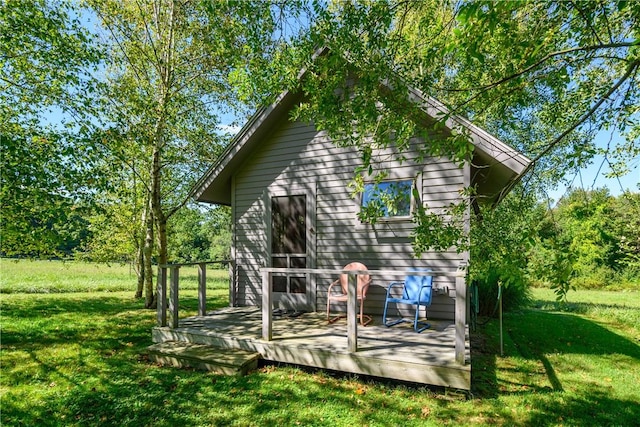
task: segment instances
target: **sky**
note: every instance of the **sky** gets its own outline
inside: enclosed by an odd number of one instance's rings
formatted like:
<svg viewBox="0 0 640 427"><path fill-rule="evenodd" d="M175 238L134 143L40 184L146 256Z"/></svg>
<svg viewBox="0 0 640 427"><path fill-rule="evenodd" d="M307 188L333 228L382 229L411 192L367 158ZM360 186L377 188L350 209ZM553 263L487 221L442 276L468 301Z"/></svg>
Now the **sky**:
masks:
<svg viewBox="0 0 640 427"><path fill-rule="evenodd" d="M569 172L564 176L567 183L558 185L555 190L549 192L549 196L555 203L566 193L569 187L580 188L587 190L605 187L609 189L610 193L615 196L619 195L625 191L640 192L640 156L631 159L628 163L630 171L626 174L615 178L608 178L607 175L612 171L602 155L596 155L593 160L592 163L578 172L574 171ZM607 146L611 137L610 133L604 132L600 132L596 137L595 143L598 147L603 148ZM614 134L611 146L615 145L616 138L623 138L618 134Z"/></svg>

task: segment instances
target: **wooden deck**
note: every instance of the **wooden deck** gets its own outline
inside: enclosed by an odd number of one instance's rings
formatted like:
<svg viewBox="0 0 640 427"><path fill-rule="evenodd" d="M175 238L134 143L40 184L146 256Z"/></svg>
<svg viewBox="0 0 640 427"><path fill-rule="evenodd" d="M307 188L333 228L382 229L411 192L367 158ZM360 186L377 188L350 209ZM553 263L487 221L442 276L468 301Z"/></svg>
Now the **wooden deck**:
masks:
<svg viewBox="0 0 640 427"><path fill-rule="evenodd" d="M455 362L455 327L452 321L430 321L432 327L419 334L414 332L410 322L389 328L383 326L380 318L375 318L371 324L365 327L358 326L358 352L348 352L346 320L341 320L329 325L323 313L306 313L297 318L275 317L273 323L273 338L270 342L263 339L261 309L254 307L230 307L211 312L206 315L181 319L177 328L157 327L152 330L153 342L179 341L259 352L267 360L372 376L470 390L471 372L468 328L465 334L465 365Z"/></svg>

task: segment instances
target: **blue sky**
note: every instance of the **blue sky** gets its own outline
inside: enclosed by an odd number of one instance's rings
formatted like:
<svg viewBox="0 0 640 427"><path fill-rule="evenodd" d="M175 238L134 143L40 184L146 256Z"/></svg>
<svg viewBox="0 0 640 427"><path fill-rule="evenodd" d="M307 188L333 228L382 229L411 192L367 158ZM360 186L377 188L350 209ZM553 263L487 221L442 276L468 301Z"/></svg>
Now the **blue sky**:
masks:
<svg viewBox="0 0 640 427"><path fill-rule="evenodd" d="M640 181L640 156L630 159L628 163L630 171L626 174L618 177L611 178L606 176L612 171L603 156L597 154L590 165L577 171L568 172L565 176L566 184L561 184L553 191L549 192L548 196L556 202L564 195L569 187L580 188L587 190L604 187L608 188L611 194L616 196L620 194L624 191L629 191L636 192L640 191L639 185ZM607 132L601 132L596 137L596 145L600 148L606 147L611 137L611 146L615 146L616 141L623 137L614 132L613 137Z"/></svg>

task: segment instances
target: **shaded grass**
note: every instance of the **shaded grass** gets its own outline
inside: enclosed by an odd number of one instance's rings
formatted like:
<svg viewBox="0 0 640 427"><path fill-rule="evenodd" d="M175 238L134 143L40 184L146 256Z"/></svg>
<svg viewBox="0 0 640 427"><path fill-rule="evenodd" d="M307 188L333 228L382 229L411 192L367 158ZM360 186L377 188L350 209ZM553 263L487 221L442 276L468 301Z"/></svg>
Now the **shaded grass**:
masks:
<svg viewBox="0 0 640 427"><path fill-rule="evenodd" d="M466 399L459 393L402 383L375 381L368 378L281 365L266 365L245 377L230 377L184 369L161 368L149 362L143 352L151 342L151 329L155 323L155 311L143 310L131 292L96 292L52 294L4 294L0 296L2 332L0 389L1 425L69 426L102 425L126 426L295 425L428 425L636 425L640 415L640 350L637 324L629 325L625 319L610 315L628 306L635 310L637 299L602 292L588 297L598 302L575 300L576 308L565 312L548 297L535 291L536 308L505 315L505 356L499 357L498 324L493 319L472 336L472 399ZM228 304L226 282L214 281L208 293L210 310ZM194 315L198 303L195 290L181 292L180 315Z"/></svg>

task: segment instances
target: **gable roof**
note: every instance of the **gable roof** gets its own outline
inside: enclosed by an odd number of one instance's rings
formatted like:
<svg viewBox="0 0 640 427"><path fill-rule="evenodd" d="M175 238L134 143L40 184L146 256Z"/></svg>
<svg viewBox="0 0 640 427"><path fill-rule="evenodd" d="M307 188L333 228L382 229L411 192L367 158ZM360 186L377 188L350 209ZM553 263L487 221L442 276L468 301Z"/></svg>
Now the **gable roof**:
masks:
<svg viewBox="0 0 640 427"><path fill-rule="evenodd" d="M483 191L489 200L497 201L504 197L503 190L513 181L518 179L532 161L519 152L463 117L451 114L444 104L414 88L409 88L409 99L418 104L429 118L448 116L445 125L449 129L465 128L474 146L474 163L478 162L491 166L491 170L476 170L477 182L484 184L485 190L491 188L493 192ZM233 174L251 153L262 137L268 133L274 125L287 118L290 111L301 98L301 93L285 91L270 106L259 109L242 128L216 162L195 185L191 194L198 201L227 205L231 205L231 179ZM300 77L306 72L302 70Z"/></svg>
<svg viewBox="0 0 640 427"><path fill-rule="evenodd" d="M213 165L196 184L190 194L198 201L227 205L231 205L231 178L233 173L244 161L252 151L253 148L264 135L289 112L300 98L298 94L285 90L270 106L260 108L249 120L234 137L229 145Z"/></svg>

